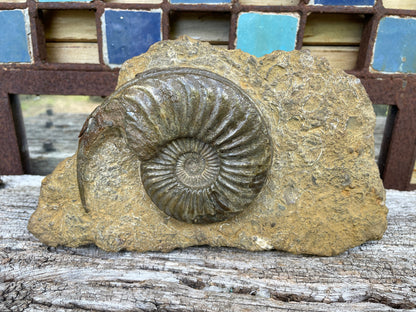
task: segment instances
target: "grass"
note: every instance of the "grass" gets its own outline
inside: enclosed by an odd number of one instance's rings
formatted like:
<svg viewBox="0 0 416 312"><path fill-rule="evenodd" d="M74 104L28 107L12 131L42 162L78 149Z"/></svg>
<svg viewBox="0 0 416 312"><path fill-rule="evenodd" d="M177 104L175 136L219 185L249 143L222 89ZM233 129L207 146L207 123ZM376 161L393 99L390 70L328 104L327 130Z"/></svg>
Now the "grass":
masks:
<svg viewBox="0 0 416 312"><path fill-rule="evenodd" d="M376 116L383 116L387 117L389 109L389 106L387 105L373 105L373 108L375 112Z"/></svg>
<svg viewBox="0 0 416 312"><path fill-rule="evenodd" d="M67 96L57 95L21 95L19 96L22 112L24 118L36 116L40 114L45 113L47 109L52 109L54 113L82 113L89 114L104 100L100 97L94 96L83 96L71 95Z"/></svg>

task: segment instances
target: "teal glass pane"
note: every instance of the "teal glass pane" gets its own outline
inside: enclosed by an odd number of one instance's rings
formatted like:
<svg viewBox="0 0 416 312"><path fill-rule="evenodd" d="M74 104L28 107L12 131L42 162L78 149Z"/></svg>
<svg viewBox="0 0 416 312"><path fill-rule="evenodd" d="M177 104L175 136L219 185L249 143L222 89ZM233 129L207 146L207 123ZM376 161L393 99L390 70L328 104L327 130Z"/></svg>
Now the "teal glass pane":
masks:
<svg viewBox="0 0 416 312"><path fill-rule="evenodd" d="M290 51L294 49L296 44L296 40L299 23L299 17L295 15L279 14L253 13L243 13L239 16L237 28L237 39L236 48L249 53L258 57L260 57L275 50L279 50Z"/></svg>

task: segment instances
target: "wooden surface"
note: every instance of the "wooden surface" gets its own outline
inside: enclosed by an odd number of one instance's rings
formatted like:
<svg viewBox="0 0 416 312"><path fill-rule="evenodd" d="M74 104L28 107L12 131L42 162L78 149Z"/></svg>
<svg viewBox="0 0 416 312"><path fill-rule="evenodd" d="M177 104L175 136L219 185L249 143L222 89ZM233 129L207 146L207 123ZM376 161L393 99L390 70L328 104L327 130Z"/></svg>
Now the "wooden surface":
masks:
<svg viewBox="0 0 416 312"><path fill-rule="evenodd" d="M297 5L299 4L299 0L241 0L238 2L244 5L288 5Z"/></svg>
<svg viewBox="0 0 416 312"><path fill-rule="evenodd" d="M230 14L210 12L206 13L202 12L197 13L191 12L178 12L174 14L171 14L170 21L170 39L176 39L183 35L187 35L195 39L208 42L212 44L219 45L228 46L230 22Z"/></svg>
<svg viewBox="0 0 416 312"><path fill-rule="evenodd" d="M308 16L303 39L303 49L309 49L314 56L325 57L331 65L339 69L348 70L355 69L357 61L359 46L361 39L362 31L364 24L364 16L355 14L325 14L315 13Z"/></svg>
<svg viewBox="0 0 416 312"><path fill-rule="evenodd" d="M416 10L416 1L414 0L383 0L383 3L384 7L389 8L397 9Z"/></svg>
<svg viewBox="0 0 416 312"><path fill-rule="evenodd" d="M99 59L95 13L88 10L42 10L42 20L45 31L47 57L47 61L53 63L94 63L99 64Z"/></svg>
<svg viewBox="0 0 416 312"><path fill-rule="evenodd" d="M97 36L95 15L94 11L84 10L42 10L42 20L45 30L45 39L49 42L97 42Z"/></svg>
<svg viewBox="0 0 416 312"><path fill-rule="evenodd" d="M357 46L360 44L363 26L364 26L364 16L359 14L327 14L313 13L308 16L305 28L305 31L303 39L303 45L320 45Z"/></svg>
<svg viewBox="0 0 416 312"><path fill-rule="evenodd" d="M356 66L359 48L360 47L350 46L304 46L301 50L309 50L313 56L322 57L326 58L330 65L338 69L347 70L353 70Z"/></svg>
<svg viewBox="0 0 416 312"><path fill-rule="evenodd" d="M35 174L46 175L52 172L55 167L64 159L71 156L76 153L78 145L78 135L85 121L89 114L54 114L50 116L45 113L34 117L25 118L25 126L31 164L31 173Z"/></svg>
<svg viewBox="0 0 416 312"><path fill-rule="evenodd" d="M76 42L46 42L47 59L49 63L72 63L95 64L99 63L98 43Z"/></svg>
<svg viewBox="0 0 416 312"><path fill-rule="evenodd" d="M229 248L194 247L169 253L134 253L130 252L112 253L104 252L93 246L73 249L69 248L49 248L38 242L26 229L28 218L36 208L41 176L4 176L5 185L0 191L0 311L195 311L416 311L416 192L387 191L387 205L390 209L388 230L381 241L369 242L336 257L317 257L293 255L276 251L260 252L250 252Z"/></svg>

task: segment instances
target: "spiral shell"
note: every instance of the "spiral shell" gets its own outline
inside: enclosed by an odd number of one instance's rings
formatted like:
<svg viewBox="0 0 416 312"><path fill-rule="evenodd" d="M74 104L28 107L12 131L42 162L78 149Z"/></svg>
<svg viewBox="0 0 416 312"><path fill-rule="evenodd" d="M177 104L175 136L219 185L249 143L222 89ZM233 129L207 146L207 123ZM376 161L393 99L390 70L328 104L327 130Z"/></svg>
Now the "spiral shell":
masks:
<svg viewBox="0 0 416 312"><path fill-rule="evenodd" d="M82 197L82 167L86 165L89 150L99 135L109 129L118 128L125 138L131 151L136 154L141 162L141 177L144 188L156 206L170 216L187 223L208 223L221 221L233 216L249 206L260 191L265 181L271 163L272 155L271 141L266 127L252 99L240 88L230 81L216 74L205 70L185 68L173 68L164 70L152 70L141 74L120 88L97 109L86 122L80 136L78 159L78 179Z"/></svg>

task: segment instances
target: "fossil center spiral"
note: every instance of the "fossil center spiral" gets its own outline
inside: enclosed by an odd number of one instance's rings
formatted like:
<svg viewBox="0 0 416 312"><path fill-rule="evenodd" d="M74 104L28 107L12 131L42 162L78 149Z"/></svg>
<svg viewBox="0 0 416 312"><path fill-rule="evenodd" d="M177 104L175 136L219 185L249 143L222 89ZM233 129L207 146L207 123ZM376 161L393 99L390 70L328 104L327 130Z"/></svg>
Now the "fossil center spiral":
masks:
<svg viewBox="0 0 416 312"><path fill-rule="evenodd" d="M182 170L184 174L188 176L194 176L199 175L204 172L206 165L206 160L201 156L196 153L190 152L191 153L187 153L183 154L180 160L180 167L179 165L177 169L181 172Z"/></svg>
<svg viewBox="0 0 416 312"><path fill-rule="evenodd" d="M158 156L149 161L142 164L142 174L148 177L153 177L152 181L156 181L162 183L180 183L182 190L196 191L205 188L209 188L212 183L216 180L220 170L220 161L216 151L212 147L205 143L196 139L190 138L183 138L174 140L166 145L160 152Z"/></svg>
<svg viewBox="0 0 416 312"><path fill-rule="evenodd" d="M183 184L184 186L196 189L208 187L214 182L218 175L220 167L220 163L216 151L207 144L194 139L182 139L184 140L175 141L170 144L181 145L185 148L185 152L179 155L176 164L176 176L179 182Z"/></svg>

